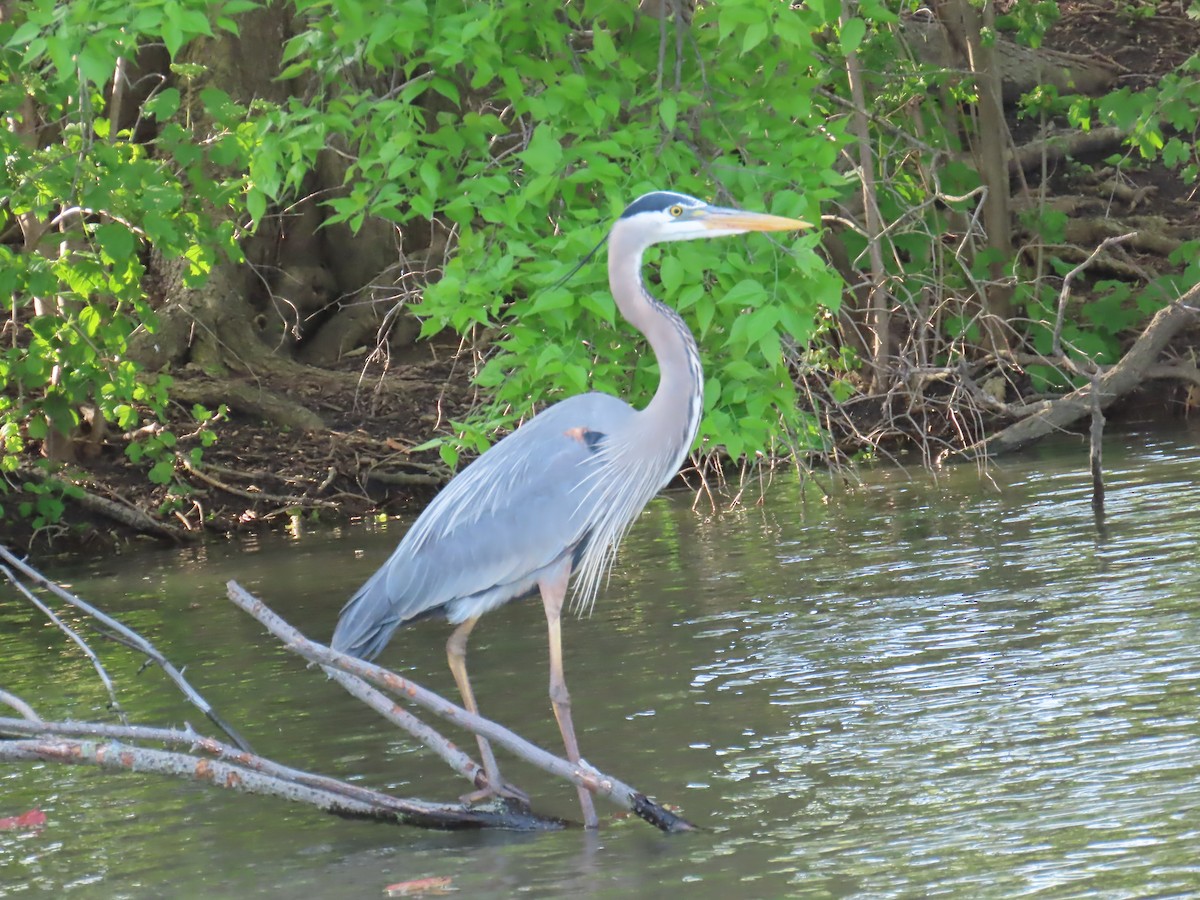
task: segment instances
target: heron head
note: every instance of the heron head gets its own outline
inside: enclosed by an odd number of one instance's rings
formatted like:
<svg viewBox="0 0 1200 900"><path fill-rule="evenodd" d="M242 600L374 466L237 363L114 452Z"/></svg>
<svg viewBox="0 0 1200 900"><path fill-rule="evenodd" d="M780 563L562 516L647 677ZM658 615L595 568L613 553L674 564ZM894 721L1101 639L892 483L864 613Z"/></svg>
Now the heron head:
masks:
<svg viewBox="0 0 1200 900"><path fill-rule="evenodd" d="M688 195L666 191L656 191L641 196L628 206L618 220L618 225L634 230L641 235L647 244L670 241L689 240L739 234L751 231L779 231L812 228L810 224L801 220L714 206Z"/></svg>

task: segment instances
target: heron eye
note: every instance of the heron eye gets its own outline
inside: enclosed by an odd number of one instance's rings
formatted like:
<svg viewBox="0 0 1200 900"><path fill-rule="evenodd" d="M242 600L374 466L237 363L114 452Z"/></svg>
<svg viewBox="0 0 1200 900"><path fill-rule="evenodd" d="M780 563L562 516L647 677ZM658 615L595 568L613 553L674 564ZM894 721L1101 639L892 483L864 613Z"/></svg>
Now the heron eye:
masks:
<svg viewBox="0 0 1200 900"><path fill-rule="evenodd" d="M676 205L669 208L669 214L673 217L679 217L683 211L681 206Z"/></svg>

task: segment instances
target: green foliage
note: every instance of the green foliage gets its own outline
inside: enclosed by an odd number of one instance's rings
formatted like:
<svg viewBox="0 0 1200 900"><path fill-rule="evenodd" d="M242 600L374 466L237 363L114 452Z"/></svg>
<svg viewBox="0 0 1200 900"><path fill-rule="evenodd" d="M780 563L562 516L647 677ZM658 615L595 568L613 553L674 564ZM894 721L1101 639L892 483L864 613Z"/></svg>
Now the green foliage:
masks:
<svg viewBox="0 0 1200 900"><path fill-rule="evenodd" d="M813 99L822 65L811 34L837 21L837 3L793 8L768 0L738 0L699 6L685 41L661 40L675 26L640 15L628 0L599 0L573 5L533 0L516 16L507 3L448 2L399 4L368 16L358 4L313 0L302 4L310 26L285 48L286 76L312 75L324 86L319 104L294 103L263 117L251 172L250 209L260 217L270 201L299 188L314 155L336 137L353 152L344 194L329 201L333 220L359 227L371 215L406 224L436 216L454 227L458 247L445 271L415 308L427 335L449 327L466 334L476 327L499 328L494 352L477 377L495 400L470 427L459 425L459 446L479 447L482 435L526 415L532 406L592 388L647 401L657 378L653 360L615 313L602 263L591 264L566 288L548 288L597 243L625 203L648 190L670 188L815 221L819 203L837 194L845 179L834 170L842 130ZM817 306L837 307L840 283L815 259L815 238L786 236L784 254L761 238L670 247L653 255L658 292L690 321L700 340L709 378L701 440L736 455L766 449L780 430L808 434L786 363L786 350L811 340ZM387 95L356 87L395 71L402 74ZM861 21L842 32L842 44L855 46L866 35Z"/></svg>
<svg viewBox="0 0 1200 900"><path fill-rule="evenodd" d="M1019 116L1023 118L1030 118L1051 117L1059 115L1071 115L1076 111L1077 107L1073 98L1065 98L1060 95L1056 86L1047 84L1037 86L1022 96L1019 101Z"/></svg>
<svg viewBox="0 0 1200 900"><path fill-rule="evenodd" d="M1200 131L1200 53L1191 57L1174 72L1163 77L1157 85L1136 91L1123 87L1097 99L1077 98L1070 104L1069 121L1078 127L1089 128L1093 122L1114 126L1128 133L1127 142L1143 160L1161 160L1166 166L1179 169L1185 184L1195 183L1200 172L1200 151L1195 138ZM1118 158L1117 163L1128 166L1127 160Z"/></svg>
<svg viewBox="0 0 1200 900"><path fill-rule="evenodd" d="M666 188L817 222L821 208L855 189L858 147L847 140L850 113L826 98L849 99L844 62L852 54L867 73L871 157L884 233L883 280L898 316L936 335L928 361L941 363L982 337L978 310L995 262L1016 284L1015 303L1031 346L1046 346L1057 308L1057 290L1020 259L996 260L980 236L981 180L967 153L981 141L951 102L973 99L971 80L913 63L896 41L897 8L914 9L917 1L841 3L735 0L698 4L688 29L640 13L630 0L492 0L415 0L375 5L362 0L293 0L298 32L285 46L280 79L296 81L290 101L244 107L207 83L202 53L184 53L191 43L238 32L238 16L262 5L252 0L27 0L0 24L0 107L6 115L0 188L9 234L31 222L46 230L39 242L0 244L0 282L12 331L0 351L0 470L9 474L51 430L69 432L88 405L125 431L165 410L171 379L138 372L125 353L133 329L155 328L143 284L148 253L180 261L188 284L199 284L222 254L239 259L237 221L254 223L304 191L319 155L333 149L348 164L343 190L326 198L329 222L359 228L372 216L409 230L446 229L452 250L447 266L414 306L427 336L446 328L487 341L477 379L489 402L438 449L449 466L540 405L587 389L608 390L644 404L658 380L654 360L614 308L601 260L584 267L567 287L561 275L596 246L625 203L647 190ZM649 255L651 288L680 311L699 338L707 376L701 444L736 456L821 446L824 438L797 395L797 373L821 368L830 397L845 401L855 389L856 350L827 340L846 285L816 256L816 236L752 237L670 245ZM1188 184L1200 173L1195 137L1200 131L1200 62L1194 59L1150 91L1120 90L1092 102L1039 87L1022 100L1025 115L1124 127L1138 155L1177 167ZM1069 347L1100 361L1114 359L1120 333L1165 300L1165 282L1141 293L1103 282L1072 304L1061 335ZM107 118L108 86L118 63L152 42L172 54L172 80L156 87L137 114L159 125L149 146ZM176 464L198 461L223 413L197 409L194 435L150 430L127 451L157 483L175 487ZM997 25L1035 47L1059 13L1054 2L1016 0ZM1025 218L1032 242L1050 251L1065 238L1065 218L1045 212ZM871 269L866 237L848 228L839 235L852 272ZM50 522L57 495L26 510ZM1061 277L1065 264L1049 258L1049 270Z"/></svg>
<svg viewBox="0 0 1200 900"><path fill-rule="evenodd" d="M1137 91L1123 87L1095 100L1078 96L1066 101L1044 86L1022 99L1023 109L1030 113L1065 116L1071 125L1087 130L1095 123L1115 126L1127 134L1126 142L1138 156L1116 154L1105 161L1125 172L1155 160L1179 171L1183 184L1194 184L1200 171L1200 151L1195 140L1200 128L1200 57L1196 55L1154 86ZM1103 365L1117 361L1120 352L1122 335L1144 323L1154 312L1200 280L1200 266L1196 262L1196 242L1190 242L1172 254L1171 263L1186 268L1181 276L1163 275L1137 291L1124 281L1100 280L1087 287L1082 300L1072 302L1062 328L1062 342L1071 352ZM1058 292L1045 285L1039 297L1026 299L1026 311L1033 323L1029 331L1030 341L1039 352L1049 353ZM1050 212L1028 223L1047 245L1065 242L1065 215ZM1042 366L1032 371L1037 389L1066 388L1068 380L1060 373ZM1063 275L1072 267L1063 261L1050 259L1058 274ZM1154 6L1141 5L1137 14L1153 14Z"/></svg>
<svg viewBox="0 0 1200 900"><path fill-rule="evenodd" d="M108 86L120 58L134 58L144 42L163 42L173 55L192 39L238 29L234 16L258 5L241 0L214 3L197 0L34 0L14 6L14 15L0 24L0 104L8 124L0 133L6 165L0 173L0 191L9 225L21 224L25 246L0 245L0 292L5 298L5 319L16 328L0 353L0 471L15 471L30 442L45 439L52 429L68 436L79 422L79 409L87 404L124 431L136 424L140 410L162 415L171 379L142 373L126 356L126 343L134 328L154 329L154 316L144 291L145 256L151 246L165 258L183 260L186 282L199 284L220 252L238 255L233 229L215 224L206 210L235 203L243 187L238 177L217 181L211 171L244 155L248 135L243 114L222 95L202 97L218 124L218 134L200 135L171 123L162 128L152 153L106 117ZM171 86L154 92L139 114L166 122L179 107L179 90ZM61 507L57 493L43 489L36 503L19 511L50 522ZM151 479L160 482L168 475L159 459L150 470Z"/></svg>
<svg viewBox="0 0 1200 900"><path fill-rule="evenodd" d="M83 492L78 486L59 479L49 479L45 481L27 481L22 484L23 493L31 499L20 502L17 506L18 514L23 518L29 520L31 527L36 530L52 525L61 518L68 499L80 497Z"/></svg>
<svg viewBox="0 0 1200 900"><path fill-rule="evenodd" d="M1003 31L1010 32L1016 40L1033 48L1040 47L1046 33L1060 17L1059 3L1048 0L1018 0L1007 7L1005 13L997 17L997 28Z"/></svg>

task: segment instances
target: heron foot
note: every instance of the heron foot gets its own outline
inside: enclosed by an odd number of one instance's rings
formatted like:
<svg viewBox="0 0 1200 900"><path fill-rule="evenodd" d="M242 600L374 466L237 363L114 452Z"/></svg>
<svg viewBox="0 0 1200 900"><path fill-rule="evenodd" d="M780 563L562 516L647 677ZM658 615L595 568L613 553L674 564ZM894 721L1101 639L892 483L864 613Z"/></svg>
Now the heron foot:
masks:
<svg viewBox="0 0 1200 900"><path fill-rule="evenodd" d="M512 801L526 809L530 809L530 799L527 793L504 781L499 788L485 787L473 792L464 795L459 798L461 803L470 806L493 798L505 801Z"/></svg>

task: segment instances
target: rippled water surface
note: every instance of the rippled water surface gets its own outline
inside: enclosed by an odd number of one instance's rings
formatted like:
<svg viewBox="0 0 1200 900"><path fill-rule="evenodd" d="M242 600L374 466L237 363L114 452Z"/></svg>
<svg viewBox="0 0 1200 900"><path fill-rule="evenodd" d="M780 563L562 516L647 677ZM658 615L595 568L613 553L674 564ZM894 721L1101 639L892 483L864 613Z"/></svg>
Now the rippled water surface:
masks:
<svg viewBox="0 0 1200 900"><path fill-rule="evenodd" d="M0 766L0 818L39 807L50 819L39 833L0 831L0 897L50 892L84 897L235 896L375 897L391 882L447 876L464 896L652 896L675 888L690 897L1159 896L1200 892L1200 470L1196 432L1114 434L1106 446L1109 515L1102 531L1092 516L1085 446L1071 439L994 465L984 476L969 465L938 472L871 469L829 495L786 479L770 488L765 505L717 515L693 514L688 495L656 500L630 535L619 566L590 618L565 623L567 671L584 756L707 827L700 834L666 837L601 805L602 830L535 835L439 833L337 820L281 801L228 794L165 779L40 766ZM389 553L406 523L384 527L64 561L46 570L152 638L264 755L428 799L452 799L466 785L278 646L223 598L223 582L235 577L316 638L326 638L342 601ZM547 703L544 623L537 603L491 613L472 636L472 674L484 713L557 751L557 734ZM45 717L110 718L90 665L8 588L0 588L0 685L33 701ZM138 675L135 657L103 647L126 709L140 722L202 725L153 668ZM453 692L443 653L446 625L427 621L398 634L382 661L437 690ZM501 757L507 776L527 789L545 814L575 815L574 791Z"/></svg>

